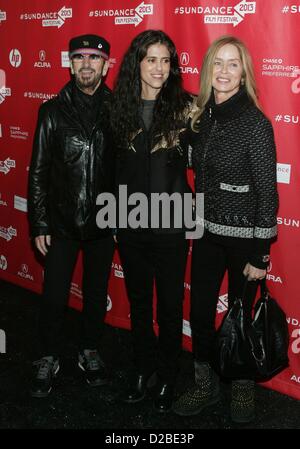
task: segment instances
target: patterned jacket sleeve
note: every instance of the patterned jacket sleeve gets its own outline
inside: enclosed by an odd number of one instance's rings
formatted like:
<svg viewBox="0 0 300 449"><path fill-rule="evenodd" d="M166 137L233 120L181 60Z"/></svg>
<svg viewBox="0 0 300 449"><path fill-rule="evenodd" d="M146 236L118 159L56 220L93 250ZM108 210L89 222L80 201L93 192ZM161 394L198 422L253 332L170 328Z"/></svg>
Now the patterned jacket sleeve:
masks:
<svg viewBox="0 0 300 449"><path fill-rule="evenodd" d="M271 124L263 115L252 133L249 154L249 158L253 182L257 201L256 206L253 253L249 261L252 265L258 268L265 268L268 264L268 258L271 242L277 234L277 222L276 215L278 207L278 199L276 173L276 153L273 129Z"/></svg>

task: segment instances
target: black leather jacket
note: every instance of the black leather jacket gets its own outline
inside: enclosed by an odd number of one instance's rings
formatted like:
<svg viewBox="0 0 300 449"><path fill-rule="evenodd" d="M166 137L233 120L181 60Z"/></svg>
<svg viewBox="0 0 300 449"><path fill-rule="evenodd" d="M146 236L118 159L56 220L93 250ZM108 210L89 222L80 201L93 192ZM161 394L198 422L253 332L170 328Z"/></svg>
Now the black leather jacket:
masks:
<svg viewBox="0 0 300 449"><path fill-rule="evenodd" d="M33 151L29 175L29 218L32 237L49 234L62 238L84 240L98 238L106 235L111 231L99 229L96 224L96 215L97 211L96 198L99 193L107 191L113 191L114 179L114 162L108 117L108 107L110 96L110 91L104 84L100 86L99 99L100 103L99 112L92 133L88 136L81 122L73 101L73 93L74 85L71 80L61 91L56 98L41 105L34 140Z"/></svg>

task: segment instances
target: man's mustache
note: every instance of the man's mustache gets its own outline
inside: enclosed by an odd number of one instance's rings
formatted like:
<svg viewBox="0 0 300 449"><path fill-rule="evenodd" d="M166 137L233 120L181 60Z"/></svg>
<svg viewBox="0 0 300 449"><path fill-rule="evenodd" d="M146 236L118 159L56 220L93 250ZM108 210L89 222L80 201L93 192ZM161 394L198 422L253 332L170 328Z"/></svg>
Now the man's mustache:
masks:
<svg viewBox="0 0 300 449"><path fill-rule="evenodd" d="M93 72L94 74L95 72L95 70L91 68L87 67L89 68L81 68L79 71L80 74L82 71L88 70Z"/></svg>

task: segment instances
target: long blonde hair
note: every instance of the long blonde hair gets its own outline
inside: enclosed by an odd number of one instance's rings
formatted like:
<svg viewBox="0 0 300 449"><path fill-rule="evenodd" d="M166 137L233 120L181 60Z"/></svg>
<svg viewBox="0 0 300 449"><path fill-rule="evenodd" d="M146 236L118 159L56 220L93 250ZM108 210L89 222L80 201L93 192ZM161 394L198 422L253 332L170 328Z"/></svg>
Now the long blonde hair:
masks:
<svg viewBox="0 0 300 449"><path fill-rule="evenodd" d="M220 48L227 44L231 44L235 46L239 53L243 68L242 80L248 95L253 101L256 106L260 108L257 96L257 91L252 61L249 51L243 42L234 36L224 35L212 42L205 55L201 71L200 80L200 91L196 101L196 109L192 119L191 126L194 131L197 131L196 123L203 112L206 104L210 97L212 89L212 77L215 58L217 53Z"/></svg>

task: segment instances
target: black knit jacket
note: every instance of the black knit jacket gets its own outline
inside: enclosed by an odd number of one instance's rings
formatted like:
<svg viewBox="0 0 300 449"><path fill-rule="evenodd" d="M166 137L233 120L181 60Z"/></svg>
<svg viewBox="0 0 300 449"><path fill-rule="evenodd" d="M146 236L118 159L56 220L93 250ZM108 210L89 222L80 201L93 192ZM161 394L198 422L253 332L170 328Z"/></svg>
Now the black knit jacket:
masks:
<svg viewBox="0 0 300 449"><path fill-rule="evenodd" d="M205 229L208 234L219 241L229 245L247 248L249 252L249 263L258 268L266 268L271 241L277 234L276 214L278 206L278 199L276 177L276 155L273 131L271 123L249 98L245 89L241 88L238 92L228 100L216 105L213 93L198 123L198 133L191 132L192 162L195 173L195 182L196 192L204 192Z"/></svg>

